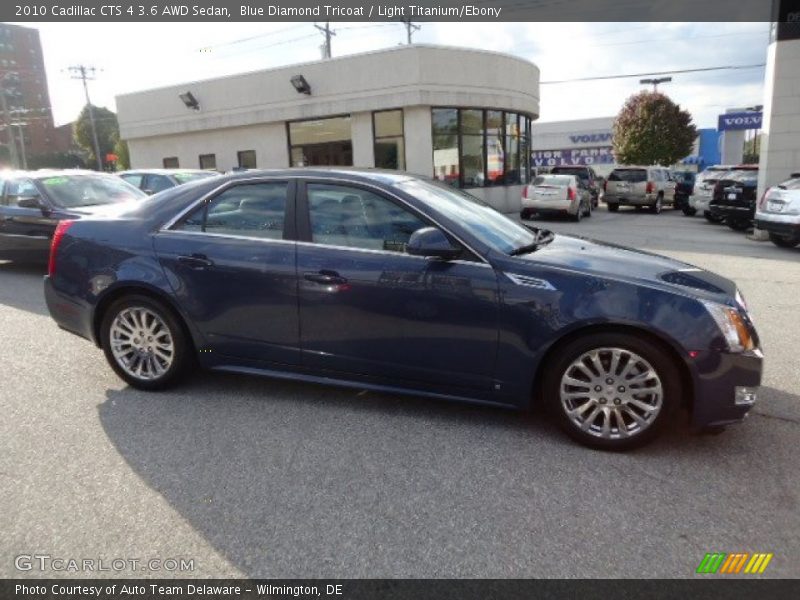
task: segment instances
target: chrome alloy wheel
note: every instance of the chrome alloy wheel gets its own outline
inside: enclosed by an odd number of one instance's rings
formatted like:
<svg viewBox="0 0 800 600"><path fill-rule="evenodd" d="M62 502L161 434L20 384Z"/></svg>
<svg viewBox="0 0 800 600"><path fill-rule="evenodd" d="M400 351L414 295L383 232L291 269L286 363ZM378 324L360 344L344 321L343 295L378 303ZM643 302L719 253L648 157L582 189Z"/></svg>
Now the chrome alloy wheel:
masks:
<svg viewBox="0 0 800 600"><path fill-rule="evenodd" d="M160 316L150 309L142 307L129 307L119 312L111 324L109 336L112 355L120 367L130 376L142 380L151 380L161 377L172 365L175 354L172 336L169 329Z"/></svg>
<svg viewBox="0 0 800 600"><path fill-rule="evenodd" d="M663 388L659 375L648 361L630 350L604 347L585 352L566 369L560 381L559 391L561 404L570 421L581 430L598 438L609 439L628 438L639 435L654 423L663 405Z"/></svg>

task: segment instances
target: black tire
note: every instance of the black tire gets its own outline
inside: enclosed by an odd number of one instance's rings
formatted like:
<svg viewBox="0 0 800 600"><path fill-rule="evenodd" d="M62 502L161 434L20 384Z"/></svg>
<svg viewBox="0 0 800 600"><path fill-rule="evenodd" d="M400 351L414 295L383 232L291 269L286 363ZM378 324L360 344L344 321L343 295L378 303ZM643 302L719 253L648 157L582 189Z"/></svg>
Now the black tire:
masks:
<svg viewBox="0 0 800 600"><path fill-rule="evenodd" d="M696 215L697 210L689 206L684 206L682 209L683 214L686 216L691 216L689 217Z"/></svg>
<svg viewBox="0 0 800 600"><path fill-rule="evenodd" d="M752 225L750 221L742 219L726 219L726 223L729 228L735 231L739 231L740 232L745 231L752 227Z"/></svg>
<svg viewBox="0 0 800 600"><path fill-rule="evenodd" d="M800 245L800 236L784 236L772 233L769 233L769 238L772 243L779 247L784 248L794 248Z"/></svg>
<svg viewBox="0 0 800 600"><path fill-rule="evenodd" d="M591 200L587 206L587 208L585 216L589 219L592 215L593 209Z"/></svg>
<svg viewBox="0 0 800 600"><path fill-rule="evenodd" d="M661 195L658 195L656 199L655 203L650 206L650 211L655 214L659 214L662 212L663 204L663 199Z"/></svg>
<svg viewBox="0 0 800 600"><path fill-rule="evenodd" d="M608 203L607 206L609 212L617 212L619 209L619 205L616 203Z"/></svg>
<svg viewBox="0 0 800 600"><path fill-rule="evenodd" d="M705 219L709 222L715 224L721 223L723 219L719 217L713 215L709 212L705 210L704 215Z"/></svg>
<svg viewBox="0 0 800 600"><path fill-rule="evenodd" d="M576 339L559 348L544 367L543 395L542 399L548 409L563 430L576 441L589 447L606 450L626 450L642 446L656 438L663 430L680 401L682 392L680 371L672 358L660 344L651 342L648 338L630 334L602 333ZM635 354L649 363L660 381L662 394L660 408L654 416L645 418L646 428L628 437L605 437L585 431L572 421L560 396L561 379L573 368L573 363L586 353L603 348L618 349ZM617 373L624 375L625 364L620 361L611 387L625 382ZM610 360L601 353L601 363L610 370ZM613 412L617 399L607 401L606 408ZM604 409L596 403L606 399L600 397L592 406ZM612 427L610 436L613 436L613 425L608 415L608 423ZM589 427L601 416L602 412L596 415ZM630 425L634 428L638 426L628 417ZM623 405L625 411L634 409ZM616 426L618 433L620 428L618 421ZM608 395L614 395L619 392L613 391Z"/></svg>
<svg viewBox="0 0 800 600"><path fill-rule="evenodd" d="M520 216L521 220L526 220L530 218L530 213L531 215L530 209L522 209L520 213Z"/></svg>
<svg viewBox="0 0 800 600"><path fill-rule="evenodd" d="M137 294L133 294L114 301L105 312L101 325L100 334L101 344L108 362L117 375L132 387L144 390L157 390L164 389L176 383L185 372L194 359L192 346L178 317L162 303L148 296ZM163 327L167 330L172 346L171 361L159 375L148 378L136 377L126 371L115 356L112 347L112 327L119 314L130 309L142 309L159 318ZM152 338L148 338L154 348L157 342L152 342ZM140 358L140 363L145 362Z"/></svg>
<svg viewBox="0 0 800 600"><path fill-rule="evenodd" d="M583 214L584 211L582 205L579 205L578 209L575 215L572 216L572 220L576 222L577 223L581 221Z"/></svg>

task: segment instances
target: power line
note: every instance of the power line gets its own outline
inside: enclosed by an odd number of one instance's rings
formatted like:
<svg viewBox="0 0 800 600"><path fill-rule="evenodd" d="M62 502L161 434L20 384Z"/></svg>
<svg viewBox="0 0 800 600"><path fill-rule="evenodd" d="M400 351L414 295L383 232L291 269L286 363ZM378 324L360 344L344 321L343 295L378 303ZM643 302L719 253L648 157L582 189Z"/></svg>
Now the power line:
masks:
<svg viewBox="0 0 800 600"><path fill-rule="evenodd" d="M589 77L561 80L543 81L539 83L542 85L567 83L587 81L606 80L638 77L679 74L725 70L738 70L764 67L766 63L760 63L751 65L733 65L687 69L683 69L655 72L644 72L640 73Z"/></svg>

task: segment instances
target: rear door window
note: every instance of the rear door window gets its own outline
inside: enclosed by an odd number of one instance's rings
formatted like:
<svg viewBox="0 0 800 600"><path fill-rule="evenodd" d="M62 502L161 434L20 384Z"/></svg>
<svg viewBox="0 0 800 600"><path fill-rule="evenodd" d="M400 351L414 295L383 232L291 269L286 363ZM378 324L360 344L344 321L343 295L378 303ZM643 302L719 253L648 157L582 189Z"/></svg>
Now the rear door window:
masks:
<svg viewBox="0 0 800 600"><path fill-rule="evenodd" d="M288 184L284 182L266 182L239 185L226 189L207 204L203 203L175 226L175 230L202 232L212 234L270 239L283 239Z"/></svg>

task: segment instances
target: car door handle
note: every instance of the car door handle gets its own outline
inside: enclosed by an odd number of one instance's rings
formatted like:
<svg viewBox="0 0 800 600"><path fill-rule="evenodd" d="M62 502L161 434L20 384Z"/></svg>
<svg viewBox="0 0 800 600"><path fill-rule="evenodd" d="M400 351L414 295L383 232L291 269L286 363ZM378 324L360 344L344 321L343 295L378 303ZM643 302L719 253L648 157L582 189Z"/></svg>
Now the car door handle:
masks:
<svg viewBox="0 0 800 600"><path fill-rule="evenodd" d="M327 285L342 285L347 283L347 279L340 276L336 271L330 271L325 270L317 272L308 272L304 274L304 279L316 283Z"/></svg>
<svg viewBox="0 0 800 600"><path fill-rule="evenodd" d="M188 256L178 256L177 260L180 263L194 269L202 269L213 266L214 262L202 254L193 254Z"/></svg>

